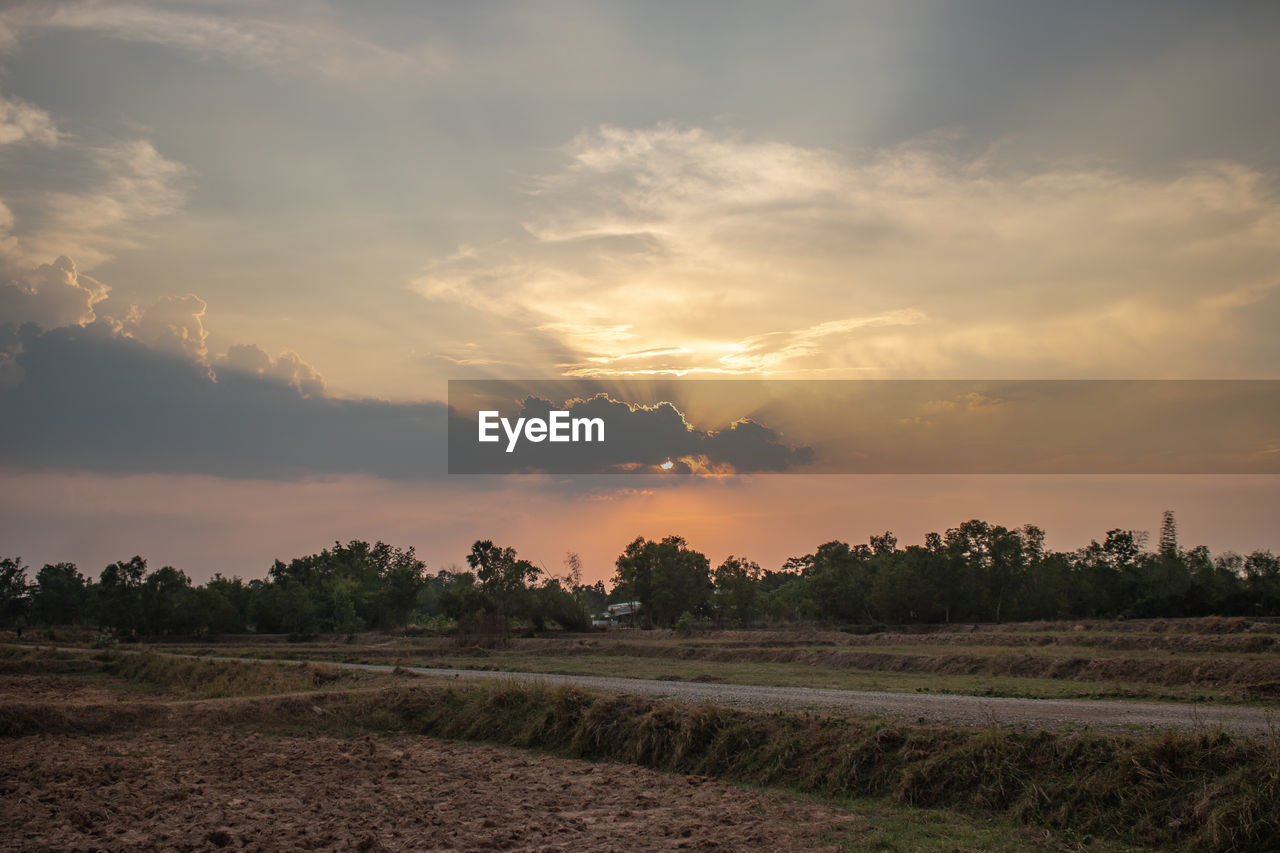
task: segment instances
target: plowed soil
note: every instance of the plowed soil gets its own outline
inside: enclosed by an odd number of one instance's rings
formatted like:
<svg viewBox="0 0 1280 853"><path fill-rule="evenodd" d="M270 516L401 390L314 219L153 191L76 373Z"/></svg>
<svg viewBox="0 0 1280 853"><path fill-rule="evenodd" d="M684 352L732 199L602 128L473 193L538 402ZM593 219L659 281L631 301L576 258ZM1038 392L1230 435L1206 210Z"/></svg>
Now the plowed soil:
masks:
<svg viewBox="0 0 1280 853"><path fill-rule="evenodd" d="M669 776L634 767L533 756L512 750L416 738L341 739L176 732L158 732L111 738L29 737L9 741L0 755L0 850L244 849L261 851L318 849L476 851L501 850L556 851L745 850L824 850L823 837L855 820L846 812L776 795L746 792L701 777Z"/></svg>

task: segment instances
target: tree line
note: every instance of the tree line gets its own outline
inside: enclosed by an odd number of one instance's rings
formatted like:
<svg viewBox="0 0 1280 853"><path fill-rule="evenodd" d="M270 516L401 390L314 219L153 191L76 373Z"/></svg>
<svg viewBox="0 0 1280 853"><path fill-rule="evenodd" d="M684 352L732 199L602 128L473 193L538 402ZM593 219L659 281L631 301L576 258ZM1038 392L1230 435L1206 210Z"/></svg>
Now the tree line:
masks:
<svg viewBox="0 0 1280 853"><path fill-rule="evenodd" d="M1147 551L1144 534L1116 528L1072 553L1046 550L1044 530L1031 525L1012 530L975 519L901 549L892 533L871 536L866 545L831 541L772 570L732 555L716 566L677 535L654 541L636 538L617 559L611 585L583 583L581 561L570 553L558 575L489 540L476 541L466 556L466 565L430 573L413 550L355 540L271 566L264 580L217 575L196 586L185 573L169 565L151 572L141 556L111 564L92 580L71 563L46 564L28 581L29 568L16 558L0 558L0 626L10 629L58 625L97 626L120 637L280 632L294 637L397 629L416 624L465 626L483 618L531 630L586 630L610 603L635 602L635 624L668 628L698 620L741 626L790 623L875 624L1020 621L1045 619L1221 616L1280 616L1280 560L1269 551L1212 555L1206 547L1181 548L1172 511L1165 513L1157 548Z"/></svg>

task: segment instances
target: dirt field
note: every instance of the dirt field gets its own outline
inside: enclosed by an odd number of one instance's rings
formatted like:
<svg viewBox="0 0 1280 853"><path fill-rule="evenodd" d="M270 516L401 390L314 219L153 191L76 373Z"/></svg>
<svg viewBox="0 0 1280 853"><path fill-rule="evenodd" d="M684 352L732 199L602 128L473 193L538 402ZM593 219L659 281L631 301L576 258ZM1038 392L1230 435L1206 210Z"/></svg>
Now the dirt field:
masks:
<svg viewBox="0 0 1280 853"><path fill-rule="evenodd" d="M26 738L7 744L0 761L6 850L135 850L144 848L277 850L281 849L623 851L665 850L832 849L822 838L855 819L849 813L774 795L745 792L700 777L670 776L633 767L531 756L510 750L416 738L305 738L220 734L148 733L122 738Z"/></svg>
<svg viewBox="0 0 1280 853"><path fill-rule="evenodd" d="M786 849L999 851L1136 849L1140 846L1213 850L1267 850L1280 821L1274 807L1280 783L1275 735L1242 738L1201 719L1194 732L1105 733L1096 719L1085 729L1059 730L1056 718L1017 726L939 724L891 718L890 701L993 705L992 699L958 695L882 694L872 717L839 709L813 714L811 695L832 691L708 682L624 679L592 688L537 686L525 675L433 669L428 676L388 666L213 660L164 653L0 646L0 850L273 849L555 850ZM1222 710L1264 716L1269 709L1236 705ZM701 774L765 788L745 791ZM777 703L760 701L761 690L785 695ZM1078 702L1096 711L1117 702ZM1169 711L1185 715L1195 706L1174 704Z"/></svg>

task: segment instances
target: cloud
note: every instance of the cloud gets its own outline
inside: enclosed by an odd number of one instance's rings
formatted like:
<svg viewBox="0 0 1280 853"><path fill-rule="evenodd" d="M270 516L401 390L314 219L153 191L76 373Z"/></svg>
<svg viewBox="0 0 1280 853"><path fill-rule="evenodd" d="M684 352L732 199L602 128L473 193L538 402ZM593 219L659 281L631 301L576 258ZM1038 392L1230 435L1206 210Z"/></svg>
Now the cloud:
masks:
<svg viewBox="0 0 1280 853"><path fill-rule="evenodd" d="M1159 175L1130 174L1108 165L1078 161L1027 165L1011 145L964 155L965 140L944 134L855 155L668 124L645 128L601 127L568 143L562 168L533 182L526 209L517 214L525 236L467 249L429 265L411 287L428 299L465 305L482 315L516 319L558 338L571 358L541 367L569 376L762 373L778 376L879 375L1204 376L1273 374L1273 348L1264 336L1245 333L1260 313L1279 320L1280 205L1265 173L1228 161L1188 163Z"/></svg>
<svg viewBox="0 0 1280 853"><path fill-rule="evenodd" d="M226 368L213 375L208 366L190 359L186 340L176 339L168 349L156 349L120 334L108 324L100 322L43 332L25 326L18 365L26 373L16 387L0 390L0 407L22 416L0 419L0 463L14 468L211 474L219 477L273 479L354 472L393 479L427 478L442 475L446 417L443 403L394 404L373 400L337 400L312 393L318 378L296 356L286 355L268 362L261 373ZM253 352L242 349L231 357L241 366L255 360ZM182 305L165 306L180 312Z"/></svg>
<svg viewBox="0 0 1280 853"><path fill-rule="evenodd" d="M109 288L104 284L78 271L72 259L60 255L52 264L42 264L32 270L13 265L0 251L0 389L11 388L21 381L24 372L18 361L24 339L18 330L25 326L49 328L90 323L96 319L95 306L106 298ZM0 214L6 212L0 204ZM0 215L0 228L4 226Z"/></svg>
<svg viewBox="0 0 1280 853"><path fill-rule="evenodd" d="M277 380L293 388L304 397L318 397L324 395L325 385L324 378L295 352L286 350L273 359L266 351L253 344L240 344L231 346L226 354L217 361L218 369L224 373L229 371Z"/></svg>
<svg viewBox="0 0 1280 853"><path fill-rule="evenodd" d="M203 325L203 319L207 306L203 300L193 294L182 296L170 296L162 297L146 309L139 311L134 309L121 325L121 331L130 337L159 351L182 356L194 362L202 363L206 360L207 352L206 342L207 333Z"/></svg>
<svg viewBox="0 0 1280 853"><path fill-rule="evenodd" d="M58 129L47 111L0 94L0 264L36 267L58 256L74 257L82 268L93 268L121 249L136 246L138 222L176 212L183 204L185 167L161 155L150 142L141 139L89 141Z"/></svg>
<svg viewBox="0 0 1280 853"><path fill-rule="evenodd" d="M204 60L218 60L242 66L294 74L319 75L333 80L442 72L449 64L448 53L438 45L421 45L407 49L395 49L358 36L349 22L324 15L311 3L300 9L289 5L274 9L256 4L229 4L225 14L170 5L118 2L73 2L69 3L28 3L0 13L0 31L8 32L10 48L20 40L54 32L87 32L125 41L163 45L190 53Z"/></svg>
<svg viewBox="0 0 1280 853"><path fill-rule="evenodd" d="M51 146L56 145L60 135L48 113L37 107L18 99L0 95L0 146L27 141L42 145Z"/></svg>
<svg viewBox="0 0 1280 853"><path fill-rule="evenodd" d="M162 155L146 140L124 140L97 146L78 143L64 143L54 152L4 160L0 168L9 189L5 195L15 209L14 234L19 255L29 263L58 254L71 255L85 268L93 268L123 249L138 246L138 223L179 211L186 197L181 185L187 169Z"/></svg>
<svg viewBox="0 0 1280 853"><path fill-rule="evenodd" d="M78 271L74 261L62 255L53 264L44 264L32 270L0 267L0 273L9 279L0 281L0 388L14 388L24 375L20 357L26 339L47 330L95 326L97 333L133 340L156 352L176 356L193 365L204 366L206 375L213 377L212 365L227 373L261 377L288 386L304 397L322 397L326 383L317 370L294 351L286 350L273 358L255 344L236 344L210 364L204 318L208 304L195 294L162 297L145 308L127 304L122 316L100 315L94 308L107 299L110 289L107 285ZM30 331L18 333L24 326Z"/></svg>
<svg viewBox="0 0 1280 853"><path fill-rule="evenodd" d="M87 324L96 318L94 306L106 298L109 288L101 282L78 271L74 262L66 256L60 256L51 264L42 264L35 268L27 270L0 265L0 324L12 324L16 326L33 323L43 328Z"/></svg>

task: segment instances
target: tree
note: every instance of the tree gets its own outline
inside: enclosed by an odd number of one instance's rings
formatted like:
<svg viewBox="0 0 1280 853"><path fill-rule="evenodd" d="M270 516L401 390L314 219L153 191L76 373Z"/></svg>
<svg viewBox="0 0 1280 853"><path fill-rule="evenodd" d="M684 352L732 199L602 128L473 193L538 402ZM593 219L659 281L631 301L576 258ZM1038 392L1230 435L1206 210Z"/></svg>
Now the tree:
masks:
<svg viewBox="0 0 1280 853"><path fill-rule="evenodd" d="M474 543L466 559L469 566L475 571L482 590L489 597L497 613L508 617L518 614L527 607L527 584L533 581L541 571L530 562L519 558L513 548L501 548L488 539Z"/></svg>
<svg viewBox="0 0 1280 853"><path fill-rule="evenodd" d="M85 579L75 564L67 562L47 564L36 574L36 589L33 599L33 615L38 622L45 625L79 625L84 618L88 594Z"/></svg>
<svg viewBox="0 0 1280 853"><path fill-rule="evenodd" d="M604 613L609 602L609 595L605 588L603 581L598 581L592 585L580 584L574 588L575 598L580 602L587 613L591 615Z"/></svg>
<svg viewBox="0 0 1280 853"><path fill-rule="evenodd" d="M189 579L183 572L170 566L165 566L148 576L142 584L141 597L142 611L141 630L150 634L185 633L196 629L198 618L194 608L195 598Z"/></svg>
<svg viewBox="0 0 1280 853"><path fill-rule="evenodd" d="M1161 530L1159 540L1159 556L1175 561L1179 555L1176 521L1172 510L1163 511Z"/></svg>
<svg viewBox="0 0 1280 853"><path fill-rule="evenodd" d="M575 631L583 631L590 627L589 617L580 599L562 585L558 578L548 578L540 585L530 592L531 604L528 612L536 630L545 630L549 621L553 621L566 630Z"/></svg>
<svg viewBox="0 0 1280 853"><path fill-rule="evenodd" d="M455 620L484 608L484 595L477 585L475 573L469 572L450 572L441 570L439 577L443 580L439 600L443 614Z"/></svg>
<svg viewBox="0 0 1280 853"><path fill-rule="evenodd" d="M564 563L566 570L568 585L570 589L576 589L582 586L582 576L583 566L581 558L576 552L568 551L565 556Z"/></svg>
<svg viewBox="0 0 1280 853"><path fill-rule="evenodd" d="M866 545L853 546L837 540L821 544L813 555L787 561L789 565L802 565L801 575L804 579L805 609L812 615L825 620L851 622L867 616L867 597L868 589L865 561L871 556L871 549Z"/></svg>
<svg viewBox="0 0 1280 853"><path fill-rule="evenodd" d="M717 613L720 617L732 620L743 626L750 624L758 615L759 585L763 572L757 563L730 555L715 570L713 577L716 594L715 600Z"/></svg>
<svg viewBox="0 0 1280 853"><path fill-rule="evenodd" d="M615 584L641 604L641 614L646 624L671 627L682 612L698 613L707 611L713 586L707 556L689 549L684 539L673 534L656 543L640 537L633 541L619 557L616 564Z"/></svg>
<svg viewBox="0 0 1280 853"><path fill-rule="evenodd" d="M1269 551L1255 551L1246 558L1243 566L1244 582L1248 596L1254 603L1255 613L1249 615L1280 615L1280 560Z"/></svg>
<svg viewBox="0 0 1280 853"><path fill-rule="evenodd" d="M20 629L26 626L31 609L31 589L26 578L27 567L23 565L20 558L0 558L0 627Z"/></svg>
<svg viewBox="0 0 1280 853"><path fill-rule="evenodd" d="M380 580L380 626L384 628L401 627L408 624L411 616L418 603L420 593L426 585L426 565L414 556L414 550L411 546L407 551L397 553L381 573Z"/></svg>
<svg viewBox="0 0 1280 853"><path fill-rule="evenodd" d="M113 628L123 634L134 636L141 627L143 619L142 584L147 571L146 561L139 555L128 561L118 561L104 568L100 575L94 604L97 612L97 621L100 626Z"/></svg>
<svg viewBox="0 0 1280 853"><path fill-rule="evenodd" d="M272 582L285 587L303 589L313 609L313 626L309 631L329 630L346 633L374 626L386 629L407 624L425 582L425 564L416 558L413 547L403 550L380 541L372 545L362 540L352 540L345 544L335 541L332 547L317 554L293 559L287 564L276 560L268 573Z"/></svg>
<svg viewBox="0 0 1280 853"><path fill-rule="evenodd" d="M252 582L248 585L239 577L226 578L220 573L216 573L200 590L200 609L205 614L204 618L208 632L215 634L245 632L250 621L250 610L253 593Z"/></svg>

